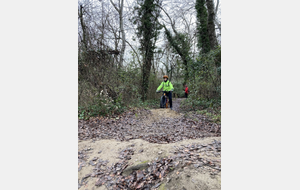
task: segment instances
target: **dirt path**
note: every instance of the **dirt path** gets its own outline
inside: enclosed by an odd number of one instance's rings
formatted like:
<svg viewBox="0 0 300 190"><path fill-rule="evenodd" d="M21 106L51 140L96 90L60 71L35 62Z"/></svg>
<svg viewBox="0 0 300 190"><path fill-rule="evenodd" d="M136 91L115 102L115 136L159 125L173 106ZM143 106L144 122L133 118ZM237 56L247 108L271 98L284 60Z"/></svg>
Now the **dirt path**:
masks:
<svg viewBox="0 0 300 190"><path fill-rule="evenodd" d="M80 190L91 189L188 189L221 189L221 140L220 133L206 130L209 128L212 129L214 125L206 121L200 115L197 122L186 118L180 111L179 106L181 99L175 99L173 106L174 110L166 109L134 110L116 118L100 118L89 121L79 121L78 164L78 185Z"/></svg>

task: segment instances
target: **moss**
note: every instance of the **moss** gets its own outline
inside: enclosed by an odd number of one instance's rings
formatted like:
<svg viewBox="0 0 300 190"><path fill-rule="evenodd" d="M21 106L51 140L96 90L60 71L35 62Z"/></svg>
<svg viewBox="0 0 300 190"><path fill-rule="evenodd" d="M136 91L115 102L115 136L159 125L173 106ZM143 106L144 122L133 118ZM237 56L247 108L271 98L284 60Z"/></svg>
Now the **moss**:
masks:
<svg viewBox="0 0 300 190"><path fill-rule="evenodd" d="M141 164L148 163L150 161L148 160L138 163Z"/></svg>
<svg viewBox="0 0 300 190"><path fill-rule="evenodd" d="M161 184L158 190L165 190L165 184Z"/></svg>

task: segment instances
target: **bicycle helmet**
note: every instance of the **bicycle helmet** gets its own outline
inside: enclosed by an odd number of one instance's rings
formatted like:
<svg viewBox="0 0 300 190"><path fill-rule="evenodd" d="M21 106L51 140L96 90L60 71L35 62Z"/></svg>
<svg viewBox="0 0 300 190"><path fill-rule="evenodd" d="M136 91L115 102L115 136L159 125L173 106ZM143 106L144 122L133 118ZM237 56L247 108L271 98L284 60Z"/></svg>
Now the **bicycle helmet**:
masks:
<svg viewBox="0 0 300 190"><path fill-rule="evenodd" d="M167 78L168 80L168 76L166 75L164 75L163 78Z"/></svg>

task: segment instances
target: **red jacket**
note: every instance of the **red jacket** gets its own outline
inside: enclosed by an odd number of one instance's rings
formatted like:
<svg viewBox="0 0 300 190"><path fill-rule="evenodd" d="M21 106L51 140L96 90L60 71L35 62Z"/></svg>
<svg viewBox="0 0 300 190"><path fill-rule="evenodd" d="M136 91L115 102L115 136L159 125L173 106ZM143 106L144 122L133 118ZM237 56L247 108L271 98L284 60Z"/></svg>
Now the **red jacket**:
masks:
<svg viewBox="0 0 300 190"><path fill-rule="evenodd" d="M185 93L189 94L188 93L188 87L185 88Z"/></svg>

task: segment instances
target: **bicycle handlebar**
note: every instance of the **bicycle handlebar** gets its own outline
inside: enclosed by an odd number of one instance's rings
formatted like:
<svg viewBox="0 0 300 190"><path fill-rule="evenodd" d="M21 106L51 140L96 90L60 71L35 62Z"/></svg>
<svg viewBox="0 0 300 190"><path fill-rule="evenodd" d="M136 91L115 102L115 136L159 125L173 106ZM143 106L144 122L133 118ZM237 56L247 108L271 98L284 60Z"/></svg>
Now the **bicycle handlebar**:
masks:
<svg viewBox="0 0 300 190"><path fill-rule="evenodd" d="M164 92L164 93L173 92L171 91L159 91L155 93L159 93Z"/></svg>

